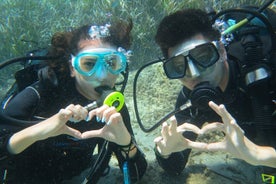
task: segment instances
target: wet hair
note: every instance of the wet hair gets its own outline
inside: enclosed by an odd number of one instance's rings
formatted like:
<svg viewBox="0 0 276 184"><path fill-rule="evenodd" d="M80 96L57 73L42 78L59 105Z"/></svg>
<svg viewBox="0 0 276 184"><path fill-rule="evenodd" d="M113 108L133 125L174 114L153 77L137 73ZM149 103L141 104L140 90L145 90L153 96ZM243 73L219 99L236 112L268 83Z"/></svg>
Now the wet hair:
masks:
<svg viewBox="0 0 276 184"><path fill-rule="evenodd" d="M56 74L58 82L63 84L67 83L68 84L71 79L70 74L69 60L72 54L74 55L80 51L78 46L80 41L84 40L91 39L90 35L88 33L91 25L85 25L68 32L59 32L54 34L51 41L51 46L48 54L52 56L62 56L60 59L56 60L49 61L48 64L49 69L53 71ZM109 29L110 35L106 37L98 38L96 39L100 39L105 43L107 43L113 46L120 47L125 49L129 49L131 45L132 39L130 32L131 32L133 25L131 19L127 20L118 19L114 19L111 23ZM96 23L92 25L97 25Z"/></svg>
<svg viewBox="0 0 276 184"><path fill-rule="evenodd" d="M131 18L127 21L121 19L117 19L112 22L110 27L108 28L111 36L107 36L100 39L105 43L108 43L112 45L117 47L121 47L125 49L129 49L131 45L132 39L130 32L131 32L133 26ZM73 31L73 35L70 46L71 46L71 53L75 55L79 52L78 43L82 40L91 39L90 35L88 34L89 28L90 30L91 25L85 25Z"/></svg>
<svg viewBox="0 0 276 184"><path fill-rule="evenodd" d="M212 40L219 40L220 36L219 31L213 28L211 20L209 18L207 13L199 9L184 9L176 12L165 17L161 22L158 27L157 32L155 38L156 43L160 46L162 52L165 58L168 58L168 49L198 34L202 34L206 38L211 41Z"/></svg>

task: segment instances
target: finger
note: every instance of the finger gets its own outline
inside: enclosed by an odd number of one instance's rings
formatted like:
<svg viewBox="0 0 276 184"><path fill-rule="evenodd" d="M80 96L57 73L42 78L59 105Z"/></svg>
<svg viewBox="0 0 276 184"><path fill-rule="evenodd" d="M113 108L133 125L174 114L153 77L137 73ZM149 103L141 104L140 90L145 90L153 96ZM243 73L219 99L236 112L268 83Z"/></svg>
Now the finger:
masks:
<svg viewBox="0 0 276 184"><path fill-rule="evenodd" d="M103 112L102 122L109 122L110 120L111 115L118 113L115 108L116 107L110 107L105 110Z"/></svg>
<svg viewBox="0 0 276 184"><path fill-rule="evenodd" d="M221 109L223 122L226 126L225 131L226 129L225 133L229 135L227 136L230 136L232 141L234 145L236 144L238 140L244 140L238 138L242 138L244 134L244 132L237 123L236 121L227 110L223 107Z"/></svg>
<svg viewBox="0 0 276 184"><path fill-rule="evenodd" d="M223 141L221 142L211 143L207 144L206 149L206 150L211 151L226 151L226 145L225 141Z"/></svg>
<svg viewBox="0 0 276 184"><path fill-rule="evenodd" d="M244 135L244 130L239 126L235 120L234 118L231 122L230 120L230 123L234 128L236 131L243 135Z"/></svg>
<svg viewBox="0 0 276 184"><path fill-rule="evenodd" d="M70 109L74 107L74 106L75 105L71 104L69 105L64 109Z"/></svg>
<svg viewBox="0 0 276 184"><path fill-rule="evenodd" d="M192 141L189 140L188 143L188 147L192 149L203 151L207 151L207 143L200 142L196 142Z"/></svg>
<svg viewBox="0 0 276 184"><path fill-rule="evenodd" d="M161 142L163 141L160 141L156 143L156 147L159 153L163 153L164 147L163 143Z"/></svg>
<svg viewBox="0 0 276 184"><path fill-rule="evenodd" d="M73 114L70 120L70 121L74 122L78 122L82 120L86 119L88 111L83 107L79 105L70 105L65 109L67 109L73 112Z"/></svg>
<svg viewBox="0 0 276 184"><path fill-rule="evenodd" d="M209 104L208 102L209 107L211 107L219 116L220 114L219 106L215 103L213 101L209 101Z"/></svg>
<svg viewBox="0 0 276 184"><path fill-rule="evenodd" d="M97 116L97 120L98 120L102 122L104 122L102 120L104 111L109 108L107 105L104 105L96 109L95 110L95 115Z"/></svg>
<svg viewBox="0 0 276 184"><path fill-rule="evenodd" d="M87 119L91 120L96 114L96 109L92 110L88 113L88 118Z"/></svg>
<svg viewBox="0 0 276 184"><path fill-rule="evenodd" d="M102 122L102 116L103 118L102 114L107 107L108 109L108 106L106 105L104 105L100 107L92 110L88 113L88 117L87 119L89 120L93 118L95 116L96 116L96 120L99 122Z"/></svg>
<svg viewBox="0 0 276 184"><path fill-rule="evenodd" d="M168 128L168 126L166 122L165 121L162 125L161 135L162 135L164 141L166 142L168 137L169 137Z"/></svg>
<svg viewBox="0 0 276 184"><path fill-rule="evenodd" d="M231 115L226 109L224 105L220 105L219 108L221 116L223 120L223 121L227 121L223 123L230 123L231 120L235 120L234 119Z"/></svg>
<svg viewBox="0 0 276 184"><path fill-rule="evenodd" d="M71 104L64 109L66 109L71 111L75 114L77 111L77 106L76 106L72 104Z"/></svg>
<svg viewBox="0 0 276 184"><path fill-rule="evenodd" d="M65 134L69 135L78 139L81 139L82 137L81 132L80 132L77 130L70 127L66 127L65 132Z"/></svg>
<svg viewBox="0 0 276 184"><path fill-rule="evenodd" d="M117 112L113 114L109 117L107 122L106 125L115 124L117 127L119 123L123 123L122 124L120 124L124 126L123 120L121 114Z"/></svg>
<svg viewBox="0 0 276 184"><path fill-rule="evenodd" d="M240 145L244 145L244 137L243 130L238 126L237 125L234 120L233 120L229 123L233 126L231 130L232 130L229 134L229 136L231 140L231 141L235 147L240 147Z"/></svg>
<svg viewBox="0 0 276 184"><path fill-rule="evenodd" d="M177 127L178 132L192 131L193 132L197 134L201 134L201 130L196 126L192 124L188 123L185 123Z"/></svg>
<svg viewBox="0 0 276 184"><path fill-rule="evenodd" d="M75 106L76 112L82 119L86 118L86 117L88 113L87 108L86 110L83 106L79 105L77 105Z"/></svg>
<svg viewBox="0 0 276 184"><path fill-rule="evenodd" d="M177 133L177 122L175 116L173 116L168 120L170 120L170 124L169 129L170 133L173 134Z"/></svg>
<svg viewBox="0 0 276 184"><path fill-rule="evenodd" d="M93 130L89 131L83 132L81 136L83 140L84 139L96 137L102 137L100 135L100 131L99 133L100 130Z"/></svg>
<svg viewBox="0 0 276 184"><path fill-rule="evenodd" d="M214 131L224 131L225 127L226 126L222 123L216 122L214 123L210 123L204 126L201 130L201 134L202 134Z"/></svg>
<svg viewBox="0 0 276 184"><path fill-rule="evenodd" d="M220 115L222 119L224 124L229 125L230 121L233 119L234 119L231 115L226 109L224 105L222 104L218 106L218 105L211 101L210 100L209 105L218 115Z"/></svg>
<svg viewBox="0 0 276 184"><path fill-rule="evenodd" d="M154 144L155 142L156 144L161 141L162 141L163 138L160 136L158 138L157 136L154 140Z"/></svg>
<svg viewBox="0 0 276 184"><path fill-rule="evenodd" d="M67 122L72 116L73 112L69 110L65 109L61 109L58 114L59 114L60 121L61 120Z"/></svg>

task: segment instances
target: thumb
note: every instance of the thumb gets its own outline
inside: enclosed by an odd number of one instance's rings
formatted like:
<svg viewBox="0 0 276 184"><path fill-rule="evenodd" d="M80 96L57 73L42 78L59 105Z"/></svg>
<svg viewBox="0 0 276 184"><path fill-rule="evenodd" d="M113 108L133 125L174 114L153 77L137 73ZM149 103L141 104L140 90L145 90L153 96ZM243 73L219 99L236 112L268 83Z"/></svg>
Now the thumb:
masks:
<svg viewBox="0 0 276 184"><path fill-rule="evenodd" d="M154 143L158 143L159 142L163 139L160 135L159 137L157 137L154 139Z"/></svg>
<svg viewBox="0 0 276 184"><path fill-rule="evenodd" d="M82 135L80 131L77 130L70 127L67 127L66 125L65 132L64 133L73 137L77 138L78 139L82 139Z"/></svg>
<svg viewBox="0 0 276 184"><path fill-rule="evenodd" d="M81 138L84 139L96 137L101 137L99 131L100 130L90 130L92 131L87 131L82 133Z"/></svg>

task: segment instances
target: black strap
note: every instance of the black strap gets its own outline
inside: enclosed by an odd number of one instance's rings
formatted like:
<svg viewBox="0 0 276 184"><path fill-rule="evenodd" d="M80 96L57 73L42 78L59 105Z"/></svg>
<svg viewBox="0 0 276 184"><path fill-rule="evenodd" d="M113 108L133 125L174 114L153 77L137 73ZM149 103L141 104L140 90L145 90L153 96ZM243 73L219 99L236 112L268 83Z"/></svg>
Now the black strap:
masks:
<svg viewBox="0 0 276 184"><path fill-rule="evenodd" d="M109 161L110 160L105 158L107 158L108 150L109 152L108 146L109 148L109 142L105 140L102 146L101 145L100 151L96 160L91 167L89 172L86 177L82 183L83 184L95 184L99 180L103 173L105 168L106 168L105 165L108 165ZM105 175L107 174L105 173L104 173Z"/></svg>

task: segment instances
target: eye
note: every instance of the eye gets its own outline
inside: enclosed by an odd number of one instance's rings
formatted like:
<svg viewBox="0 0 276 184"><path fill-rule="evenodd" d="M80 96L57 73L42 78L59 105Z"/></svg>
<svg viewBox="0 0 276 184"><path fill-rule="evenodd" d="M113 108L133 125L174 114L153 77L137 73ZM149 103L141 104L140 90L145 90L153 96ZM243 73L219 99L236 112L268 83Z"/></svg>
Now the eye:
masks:
<svg viewBox="0 0 276 184"><path fill-rule="evenodd" d="M198 47L192 50L190 53L191 58L197 62L200 65L204 67L208 67L209 66L215 62L216 62L219 56L218 56L216 48L212 45L208 44L204 44L204 45Z"/></svg>
<svg viewBox="0 0 276 184"><path fill-rule="evenodd" d="M179 73L184 71L185 67L185 57L181 55L177 56L176 56L171 60L173 64L174 70Z"/></svg>
<svg viewBox="0 0 276 184"><path fill-rule="evenodd" d="M94 67L95 63L96 62L87 61L83 64L87 67Z"/></svg>
<svg viewBox="0 0 276 184"><path fill-rule="evenodd" d="M81 69L84 71L91 71L95 65L97 60L96 58L91 58L85 57L87 58L82 58L80 64Z"/></svg>

